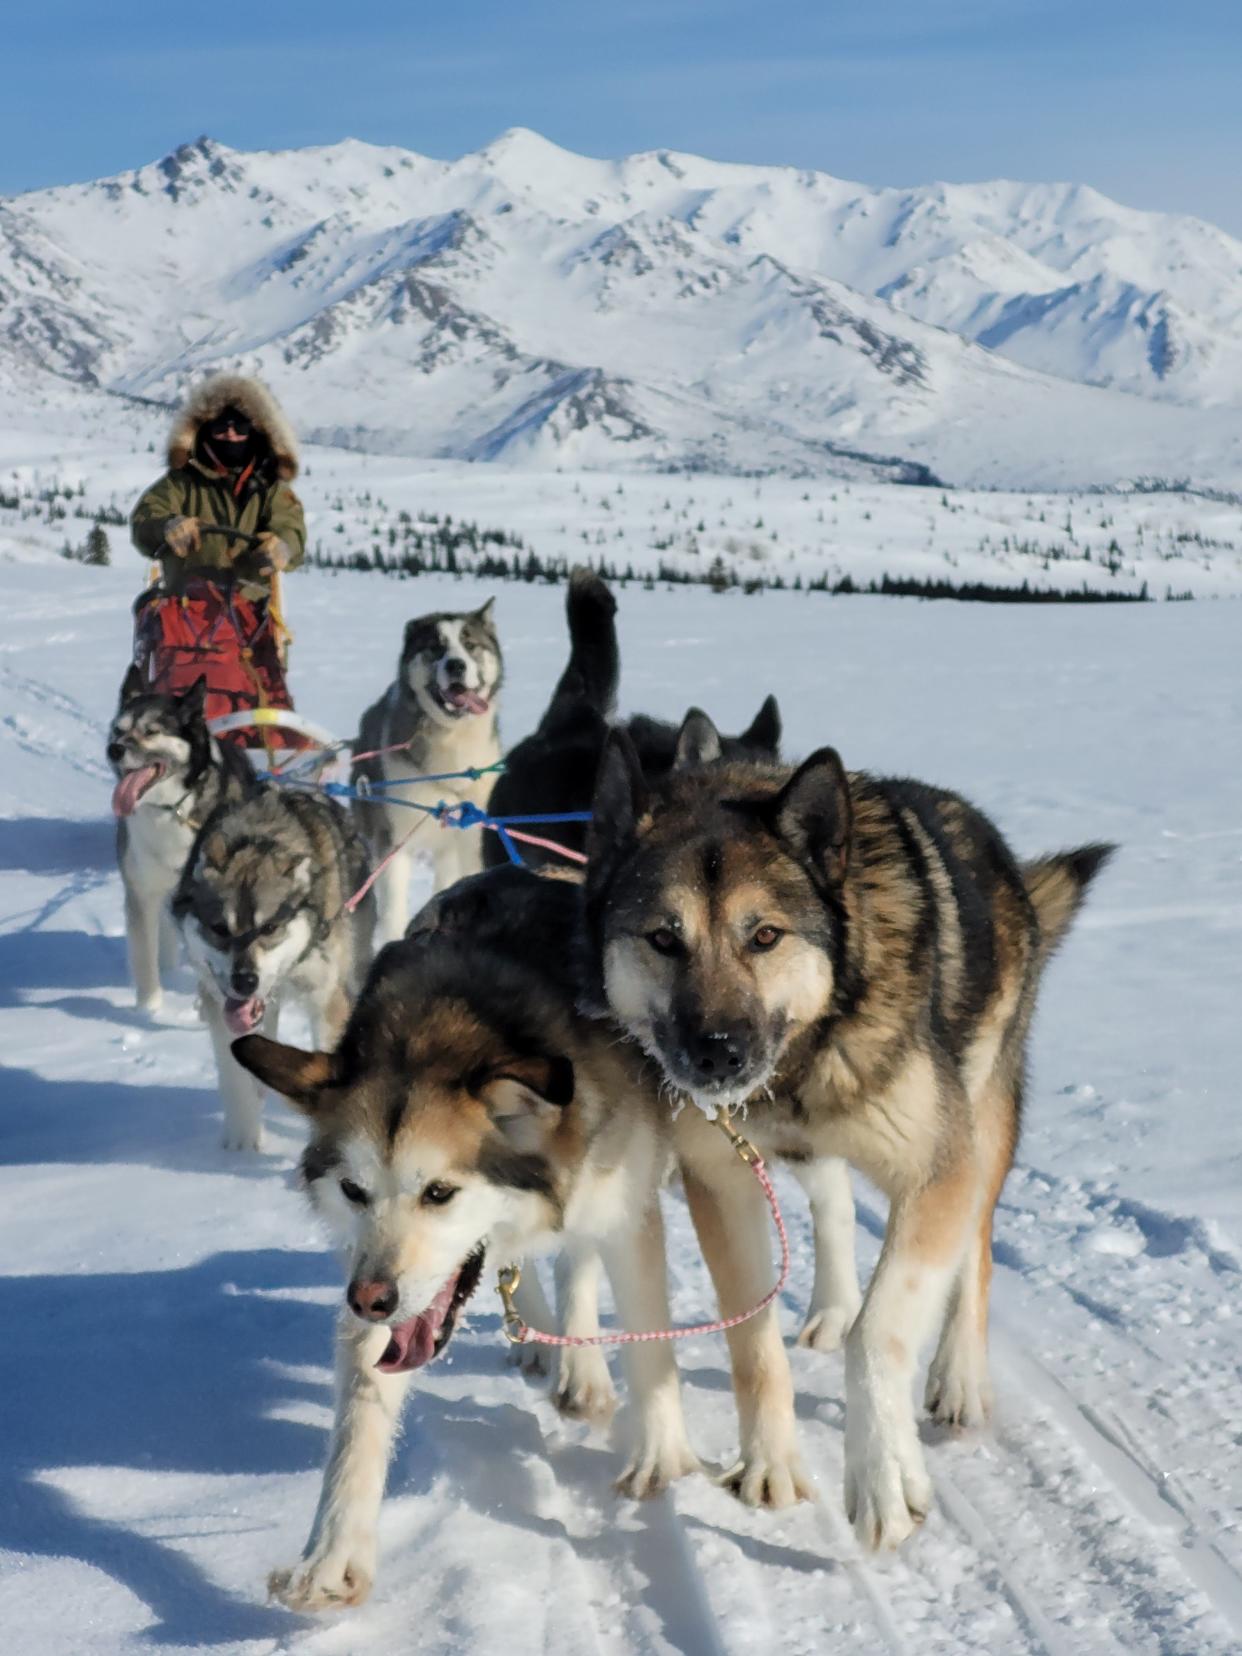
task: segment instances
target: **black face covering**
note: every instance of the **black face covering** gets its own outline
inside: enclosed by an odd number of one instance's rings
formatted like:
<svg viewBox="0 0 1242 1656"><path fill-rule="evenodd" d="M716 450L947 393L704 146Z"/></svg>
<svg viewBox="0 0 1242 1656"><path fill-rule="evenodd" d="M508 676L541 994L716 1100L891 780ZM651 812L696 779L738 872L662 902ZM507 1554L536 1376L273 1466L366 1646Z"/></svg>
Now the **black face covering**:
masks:
<svg viewBox="0 0 1242 1656"><path fill-rule="evenodd" d="M258 453L258 439L251 422L235 410L227 409L204 427L203 438L208 455L227 471L238 471ZM231 426L239 433L246 433L233 438L225 435Z"/></svg>

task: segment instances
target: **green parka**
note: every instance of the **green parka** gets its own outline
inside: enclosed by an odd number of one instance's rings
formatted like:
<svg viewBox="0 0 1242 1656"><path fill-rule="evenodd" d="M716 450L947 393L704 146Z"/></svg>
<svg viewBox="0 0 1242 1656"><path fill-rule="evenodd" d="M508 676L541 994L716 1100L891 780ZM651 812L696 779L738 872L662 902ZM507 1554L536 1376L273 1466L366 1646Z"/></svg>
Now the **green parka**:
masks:
<svg viewBox="0 0 1242 1656"><path fill-rule="evenodd" d="M201 570L232 568L246 581L266 590L270 582L258 573L265 559L258 551L235 552L236 545L223 536L203 535L200 551L187 561L164 549L165 523L172 516L194 517L205 523L225 525L255 534L270 530L289 546L291 569L303 560L306 534L302 505L290 485L298 470L297 441L279 405L263 385L249 378L219 374L196 388L178 415L169 440L167 473L141 496L131 516L132 541L142 555L160 560L166 589L177 593L190 572ZM195 452L200 428L230 405L246 415L266 439L268 449L249 475L220 472Z"/></svg>

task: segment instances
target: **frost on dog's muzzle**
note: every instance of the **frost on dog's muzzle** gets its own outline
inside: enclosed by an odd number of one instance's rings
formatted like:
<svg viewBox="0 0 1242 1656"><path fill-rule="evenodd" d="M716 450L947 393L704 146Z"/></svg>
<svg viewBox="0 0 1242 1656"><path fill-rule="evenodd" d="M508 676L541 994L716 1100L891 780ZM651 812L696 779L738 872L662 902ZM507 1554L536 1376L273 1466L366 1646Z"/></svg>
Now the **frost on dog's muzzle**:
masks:
<svg viewBox="0 0 1242 1656"><path fill-rule="evenodd" d="M422 1367L442 1352L454 1333L461 1310L477 1288L481 1276L486 1250L480 1245L447 1281L423 1311L401 1323L390 1326L388 1343L375 1367L382 1373L409 1372Z"/></svg>

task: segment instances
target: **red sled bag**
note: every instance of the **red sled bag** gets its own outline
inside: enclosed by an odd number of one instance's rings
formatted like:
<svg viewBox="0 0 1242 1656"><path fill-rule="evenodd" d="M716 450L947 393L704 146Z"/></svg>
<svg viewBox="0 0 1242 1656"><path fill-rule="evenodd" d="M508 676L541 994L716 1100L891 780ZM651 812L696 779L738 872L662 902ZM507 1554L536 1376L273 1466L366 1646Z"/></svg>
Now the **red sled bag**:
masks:
<svg viewBox="0 0 1242 1656"><path fill-rule="evenodd" d="M204 709L208 720L243 709L262 707L292 710L279 640L266 600L244 597L232 582L191 576L180 595L170 595L158 583L141 594L135 604L134 660L152 692L181 695L204 676L208 682ZM229 733L222 738L248 748L264 745L260 731L248 728Z"/></svg>

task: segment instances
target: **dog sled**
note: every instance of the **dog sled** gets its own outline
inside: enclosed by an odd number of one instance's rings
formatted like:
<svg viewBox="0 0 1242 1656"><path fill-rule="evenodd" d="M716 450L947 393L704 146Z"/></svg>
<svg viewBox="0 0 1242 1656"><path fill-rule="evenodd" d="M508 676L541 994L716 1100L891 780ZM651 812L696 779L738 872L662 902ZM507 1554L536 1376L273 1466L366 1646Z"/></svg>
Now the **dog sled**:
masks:
<svg viewBox="0 0 1242 1656"><path fill-rule="evenodd" d="M229 568L190 575L180 593L170 592L158 575L134 603L134 662L148 688L158 694L181 695L199 681L206 679L205 714L213 734L242 748L256 765L276 770L300 755L323 753L335 745L332 738L295 711L286 678L289 633L281 616L278 573L274 578L271 600L245 593L241 579ZM226 536L240 551L257 549L260 538L229 526L203 524L201 534Z"/></svg>

